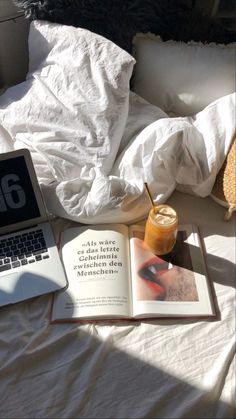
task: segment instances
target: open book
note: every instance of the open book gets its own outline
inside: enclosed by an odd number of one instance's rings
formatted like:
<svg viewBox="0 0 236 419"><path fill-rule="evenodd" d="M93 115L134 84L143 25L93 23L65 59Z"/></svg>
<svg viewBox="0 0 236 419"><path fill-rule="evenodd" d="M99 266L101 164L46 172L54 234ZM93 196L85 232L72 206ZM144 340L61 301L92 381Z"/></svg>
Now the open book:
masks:
<svg viewBox="0 0 236 419"><path fill-rule="evenodd" d="M51 322L70 321L117 319L167 318L215 317L216 313L211 285L208 279L200 239L197 228L191 225L179 226L176 244L172 252L164 257L158 257L145 247L143 240L144 234L144 226L137 225L129 226L117 224L115 225L87 226L71 228L64 231L61 237L61 249L62 257L69 284L68 288L56 294L53 301L51 317Z"/></svg>

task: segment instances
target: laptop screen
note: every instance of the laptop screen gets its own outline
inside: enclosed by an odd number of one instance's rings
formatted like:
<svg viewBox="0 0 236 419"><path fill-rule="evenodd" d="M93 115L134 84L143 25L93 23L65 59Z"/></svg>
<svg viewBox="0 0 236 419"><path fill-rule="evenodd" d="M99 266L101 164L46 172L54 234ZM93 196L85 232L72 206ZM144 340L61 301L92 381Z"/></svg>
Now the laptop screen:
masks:
<svg viewBox="0 0 236 419"><path fill-rule="evenodd" d="M27 166L24 156L20 155L6 160L0 160L0 228L23 222L30 219L35 219L41 216L40 212Z"/></svg>

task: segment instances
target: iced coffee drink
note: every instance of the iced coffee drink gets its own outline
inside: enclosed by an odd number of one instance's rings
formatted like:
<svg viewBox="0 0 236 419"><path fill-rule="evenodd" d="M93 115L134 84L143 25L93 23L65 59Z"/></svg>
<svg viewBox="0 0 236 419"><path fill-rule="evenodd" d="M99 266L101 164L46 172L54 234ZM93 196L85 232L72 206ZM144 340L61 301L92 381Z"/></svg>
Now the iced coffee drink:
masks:
<svg viewBox="0 0 236 419"><path fill-rule="evenodd" d="M175 244L177 235L178 225L178 217L176 212L171 206L164 204L159 205L151 209L146 223L145 230L145 234L144 241L146 245L154 254L159 255L163 255L169 253L173 248Z"/></svg>

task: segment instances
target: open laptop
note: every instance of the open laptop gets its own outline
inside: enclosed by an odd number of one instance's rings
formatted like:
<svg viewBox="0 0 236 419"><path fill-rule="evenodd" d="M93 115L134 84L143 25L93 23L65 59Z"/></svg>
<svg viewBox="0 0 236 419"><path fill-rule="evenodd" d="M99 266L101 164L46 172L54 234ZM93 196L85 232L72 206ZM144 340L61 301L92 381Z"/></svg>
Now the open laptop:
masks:
<svg viewBox="0 0 236 419"><path fill-rule="evenodd" d="M67 287L67 282L64 270L49 222L40 189L34 169L30 153L26 148L6 153L0 154L0 306L10 304L55 291Z"/></svg>

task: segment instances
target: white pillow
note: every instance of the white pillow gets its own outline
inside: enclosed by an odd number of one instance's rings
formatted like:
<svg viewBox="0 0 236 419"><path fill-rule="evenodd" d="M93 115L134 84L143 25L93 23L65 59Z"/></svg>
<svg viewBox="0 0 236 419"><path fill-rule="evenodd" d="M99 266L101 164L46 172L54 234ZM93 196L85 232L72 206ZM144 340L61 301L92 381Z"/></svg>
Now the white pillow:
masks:
<svg viewBox="0 0 236 419"><path fill-rule="evenodd" d="M163 42L160 37L150 34L137 34L133 41L134 45L134 56L137 62L134 69L133 86L133 90L138 94L151 103L157 106L170 115L183 116L190 116L204 109L208 104L221 97L229 94L235 92L236 70L236 43L225 45L195 43L193 42L187 43L172 41Z"/></svg>

